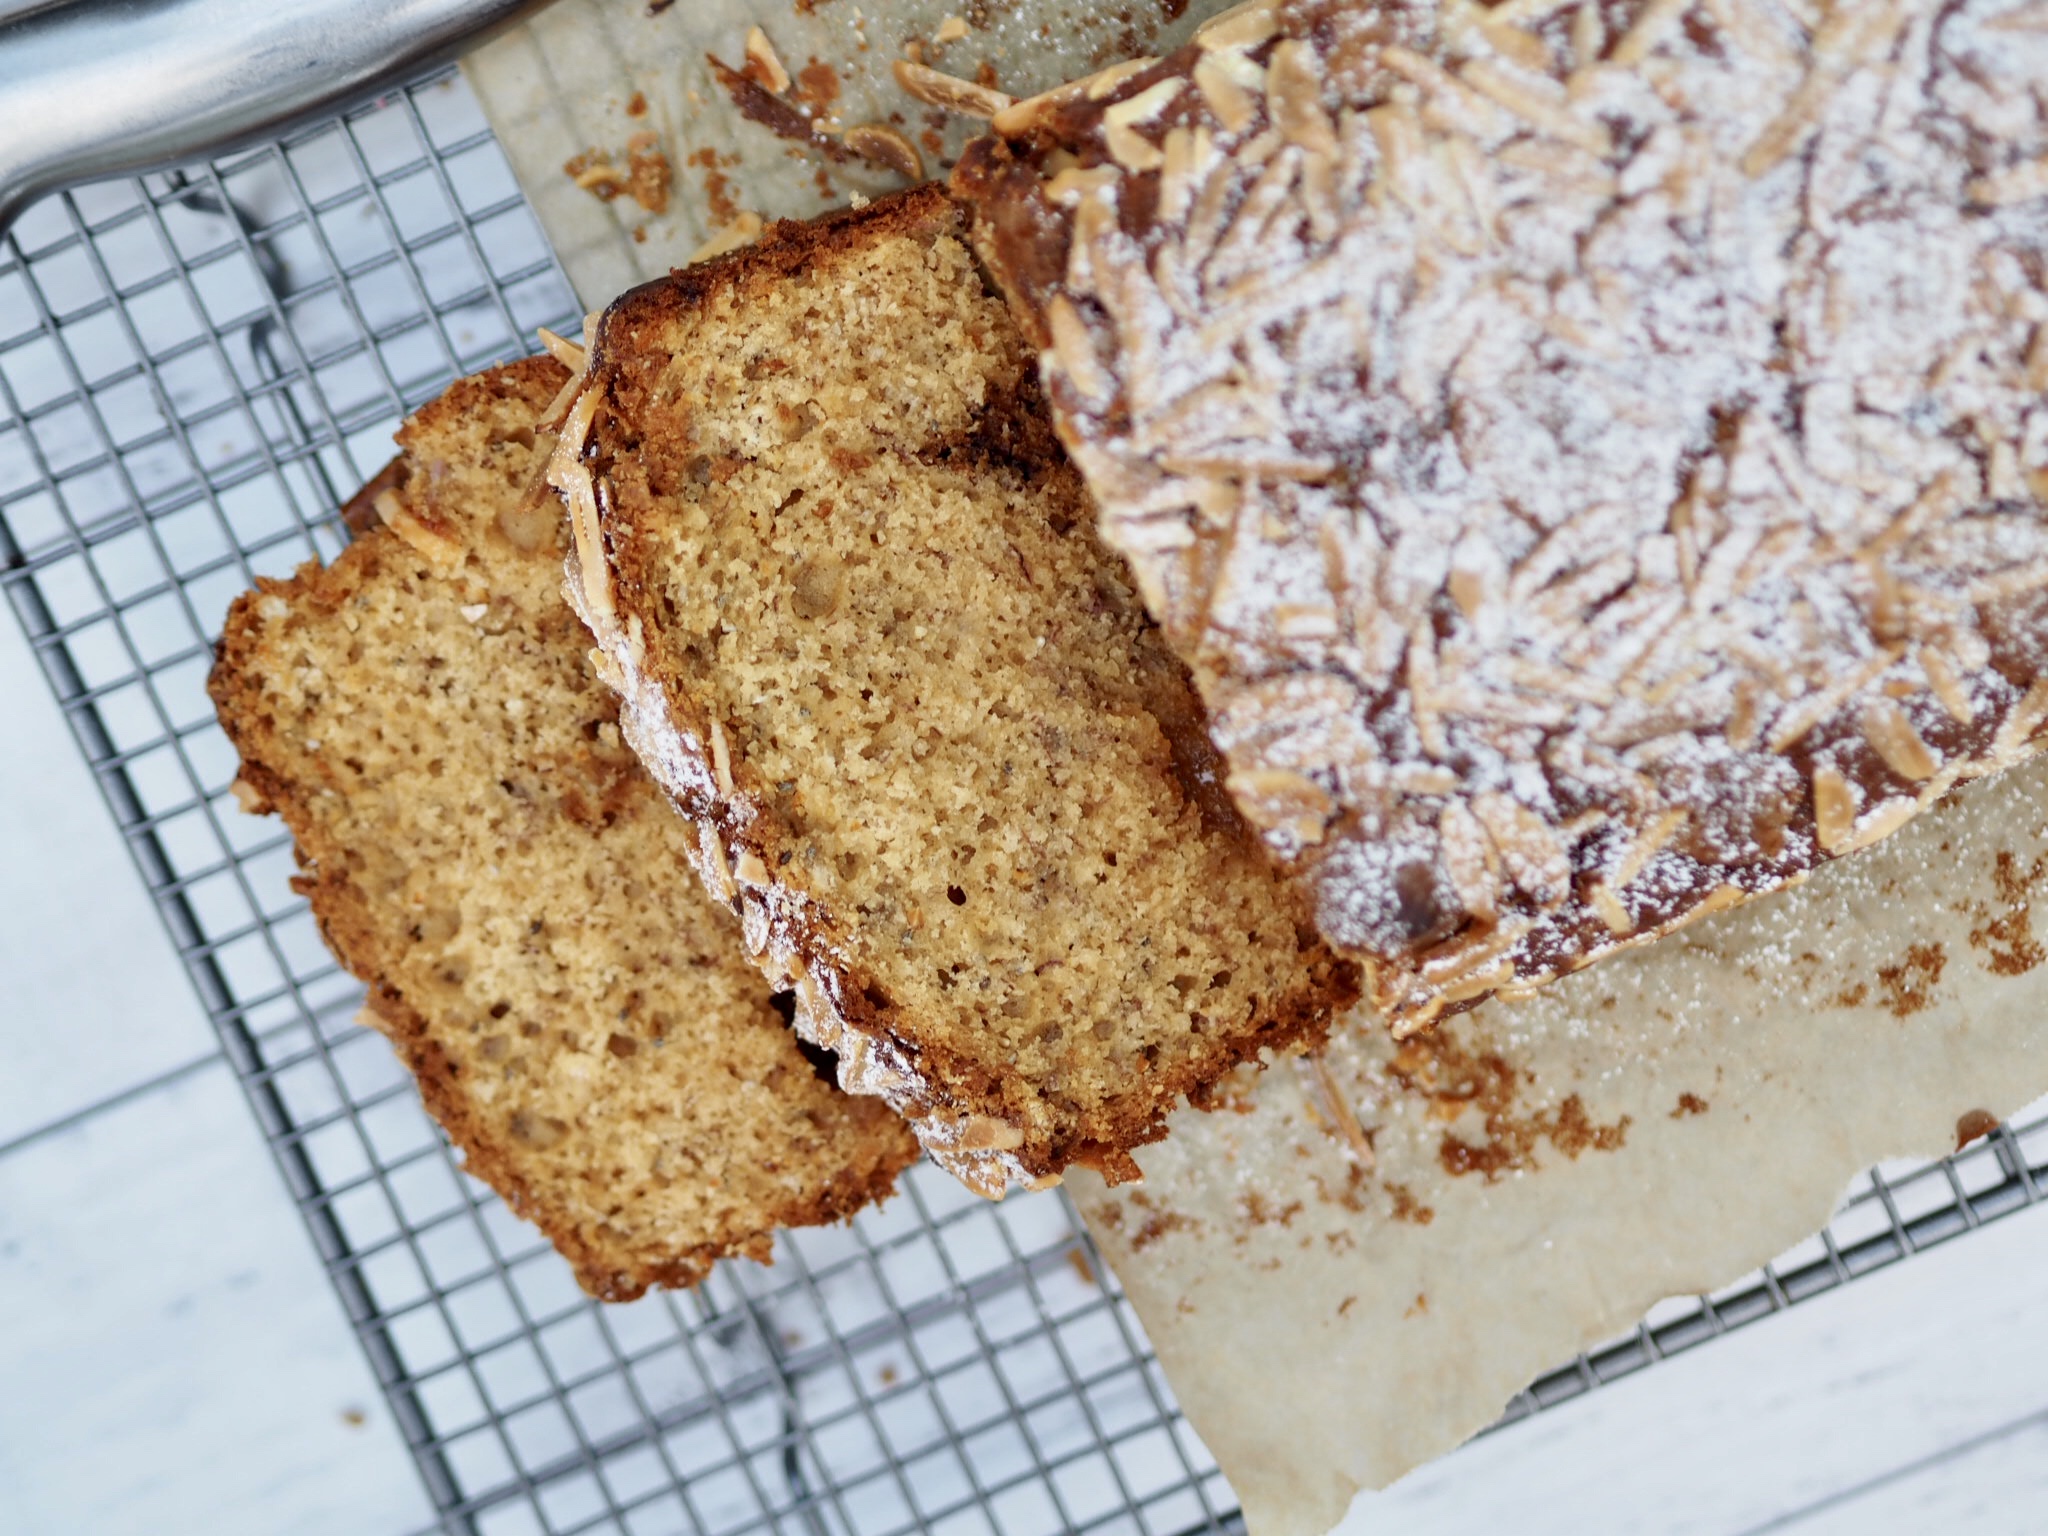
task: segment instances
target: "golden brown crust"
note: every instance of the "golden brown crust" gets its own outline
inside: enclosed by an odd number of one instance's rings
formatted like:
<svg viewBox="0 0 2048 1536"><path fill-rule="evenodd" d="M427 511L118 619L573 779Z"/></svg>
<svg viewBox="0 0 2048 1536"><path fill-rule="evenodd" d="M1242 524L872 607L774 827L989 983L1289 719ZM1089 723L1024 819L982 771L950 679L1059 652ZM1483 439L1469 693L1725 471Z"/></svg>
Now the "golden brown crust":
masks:
<svg viewBox="0 0 2048 1536"><path fill-rule="evenodd" d="M587 638L559 597L560 535L547 501L536 523L528 491L547 446L527 426L567 379L560 364L537 357L458 382L401 429L404 453L349 504L358 539L330 566L259 584L232 607L208 689L240 754L244 806L279 813L292 830L302 872L295 881L336 957L369 986L368 1019L391 1039L468 1168L549 1236L593 1295L624 1301L655 1285L693 1285L723 1255L768 1258L773 1227L840 1220L888 1192L917 1147L882 1107L846 1098L818 1081L757 978L736 957L737 933L706 903L678 854L689 834L629 758L597 741L616 709L583 668ZM591 920L616 899L607 882L645 881L637 932L575 936L555 1000L508 999L485 1020L474 991L440 984L436 964L482 973L531 941L500 921L488 880L444 884L437 899L456 903L478 937L463 951L433 948L399 894L421 884L406 846L426 833L407 807L452 785L436 812L474 829L462 842L511 835L542 850L565 892L592 881ZM458 665L464 629L488 625L507 646L476 684L509 707L528 695L563 716L546 722L547 741L575 743L538 764L545 804L521 784L509 833L475 819L501 785L479 782L501 770L466 760L453 706L407 715L407 697L432 696L432 675L391 634L411 619L457 631L428 649ZM788 1167L729 1196L697 1199L688 1178L691 1138L759 1136L747 1157ZM496 1083L494 1052L477 1041L501 1017L520 1026L533 1071ZM597 1098L564 1106L558 1081L598 1074ZM349 636L392 672L353 677ZM522 1139L522 1118L560 1114L560 1128ZM467 553L456 571L434 564L447 541ZM431 770L407 765L406 750L449 758ZM380 507L419 543L370 522ZM493 477L466 480L486 460Z"/></svg>
<svg viewBox="0 0 2048 1536"><path fill-rule="evenodd" d="M828 307L835 268L899 241L935 251L962 232L958 214L938 188L924 188L810 224L778 224L760 244L630 292L608 310L596 335L584 401L591 437L577 464L596 478L606 569L571 576L627 700L623 724L643 759L714 843L699 858L708 885L742 911L750 946L775 981L798 989L799 1025L839 1053L846 1086L889 1096L944 1164L990 1193L1008 1178L1042 1179L1077 1161L1118 1179L1136 1176L1127 1149L1163 1135L1163 1116L1179 1099L1261 1052L1315 1040L1356 992L1356 972L1317 938L1306 903L1276 878L1216 784L1213 762L1186 674L1145 623L1115 561L1092 541L1093 507L1049 430L1030 365L996 303L973 315L986 389L962 416L906 423L901 442L835 453L846 478L809 482L811 502L843 494L877 456L959 475L997 505L1019 496L1096 589L1092 602L1122 609L1119 712L1144 715L1144 778L1167 786L1185 836L1209 846L1216 878L1257 909L1288 952L1289 979L1227 1034L1169 1063L1146 1067L1085 1114L1049 1114L1043 1087L992 1054L973 1027L957 1027L894 995L902 979L878 961L873 926L799 873L820 856L818 837L793 807L804 798L757 767L742 727L712 713L718 667L680 638L669 556L656 548L693 481L713 485L760 467L720 458L714 430L674 403L668 369L677 328L705 315L751 314L789 301L795 285L819 279L817 304ZM1007 818L1031 814L1025 800L990 807ZM1209 893L1183 889L1177 899L1193 907ZM950 535L935 529L910 541L944 543ZM935 677L940 692L966 680Z"/></svg>

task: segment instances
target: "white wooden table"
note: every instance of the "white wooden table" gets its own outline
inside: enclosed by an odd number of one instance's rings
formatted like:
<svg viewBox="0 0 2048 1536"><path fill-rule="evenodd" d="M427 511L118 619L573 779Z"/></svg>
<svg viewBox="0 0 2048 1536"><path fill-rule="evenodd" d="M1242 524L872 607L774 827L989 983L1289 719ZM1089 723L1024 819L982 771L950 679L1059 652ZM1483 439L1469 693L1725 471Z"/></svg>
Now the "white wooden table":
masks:
<svg viewBox="0 0 2048 1536"><path fill-rule="evenodd" d="M7 1536L279 1536L279 1532L402 1536L431 1524L431 1507L256 1127L17 628L0 618L0 1532ZM1346 1532L1636 1532L1717 1536L1762 1532L2048 1532L2048 1208L2034 1208L1473 1444L1353 1509Z"/></svg>

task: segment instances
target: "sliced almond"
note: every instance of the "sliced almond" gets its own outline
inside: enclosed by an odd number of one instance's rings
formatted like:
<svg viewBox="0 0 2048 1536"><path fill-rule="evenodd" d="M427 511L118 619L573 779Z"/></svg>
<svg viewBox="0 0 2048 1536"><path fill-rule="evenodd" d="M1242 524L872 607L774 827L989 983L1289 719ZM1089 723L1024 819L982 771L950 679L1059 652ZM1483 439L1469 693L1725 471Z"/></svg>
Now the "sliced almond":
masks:
<svg viewBox="0 0 2048 1536"><path fill-rule="evenodd" d="M537 336L546 350L559 362L574 374L581 374L587 366L587 350L545 327L537 327Z"/></svg>
<svg viewBox="0 0 2048 1536"><path fill-rule="evenodd" d="M1898 703L1888 698L1877 698L1865 705L1861 722L1865 737L1886 765L1902 777L1917 782L1932 777L1940 764Z"/></svg>
<svg viewBox="0 0 2048 1536"><path fill-rule="evenodd" d="M1463 910L1475 917L1489 922L1497 913L1501 886L1499 860L1495 847L1471 809L1459 799L1446 802L1438 816L1438 832L1442 865Z"/></svg>
<svg viewBox="0 0 2048 1536"><path fill-rule="evenodd" d="M1284 138L1308 151L1334 155L1340 151L1335 128L1321 100L1322 80L1319 56L1310 44L1291 37L1275 47L1268 64L1266 87L1267 107Z"/></svg>
<svg viewBox="0 0 2048 1536"><path fill-rule="evenodd" d="M729 746L722 724L715 718L710 721L708 732L710 754L715 780L721 794L729 796L733 793L734 787Z"/></svg>
<svg viewBox="0 0 2048 1536"><path fill-rule="evenodd" d="M883 123L863 123L848 129L841 139L846 147L865 161L893 170L911 182L922 181L926 174L921 154L914 143L897 129Z"/></svg>
<svg viewBox="0 0 2048 1536"><path fill-rule="evenodd" d="M2009 206L2048 197L2048 155L2031 161L2021 162L1975 179L1968 185L1967 192L1972 201L1990 207Z"/></svg>
<svg viewBox="0 0 2048 1536"><path fill-rule="evenodd" d="M1618 936L1624 936L1634 931L1637 921L1612 887L1605 880L1594 880L1587 888L1587 902L1609 931Z"/></svg>
<svg viewBox="0 0 2048 1536"><path fill-rule="evenodd" d="M925 104L963 115L988 120L1014 104L1014 98L1004 92L906 60L893 61L892 72L899 86L915 99Z"/></svg>
<svg viewBox="0 0 2048 1536"><path fill-rule="evenodd" d="M1498 850L1503 868L1511 881L1540 906L1549 907L1561 903L1570 893L1571 868L1566 851L1551 827L1537 813L1506 794L1495 791L1474 796L1471 811Z"/></svg>
<svg viewBox="0 0 2048 1536"><path fill-rule="evenodd" d="M765 32L759 25L754 25L747 31L744 47L746 58L759 69L763 87L776 95L782 95L790 90L792 79Z"/></svg>
<svg viewBox="0 0 2048 1536"><path fill-rule="evenodd" d="M1063 293L1055 296L1047 308L1046 317L1052 340L1052 355L1060 370L1087 401L1098 406L1107 405L1116 395L1116 380L1098 358L1095 341L1074 303Z"/></svg>
<svg viewBox="0 0 2048 1536"><path fill-rule="evenodd" d="M1857 805L1857 797L1854 788L1839 770L1830 765L1821 765L1813 771L1812 782L1817 840L1824 851L1832 855L1846 850L1854 833Z"/></svg>
<svg viewBox="0 0 2048 1536"><path fill-rule="evenodd" d="M1273 768L1234 770L1225 780L1227 790L1249 820L1262 831L1282 834L1298 846L1313 846L1324 841L1329 818L1335 811L1335 800L1319 782L1297 771Z"/></svg>
<svg viewBox="0 0 2048 1536"><path fill-rule="evenodd" d="M1254 48L1278 32L1280 24L1274 0L1246 0L1211 18L1197 29L1194 40L1206 51Z"/></svg>
<svg viewBox="0 0 2048 1536"><path fill-rule="evenodd" d="M730 221L690 253L686 264L693 264L724 255L754 243L760 236L765 226L760 215L750 210L743 210Z"/></svg>

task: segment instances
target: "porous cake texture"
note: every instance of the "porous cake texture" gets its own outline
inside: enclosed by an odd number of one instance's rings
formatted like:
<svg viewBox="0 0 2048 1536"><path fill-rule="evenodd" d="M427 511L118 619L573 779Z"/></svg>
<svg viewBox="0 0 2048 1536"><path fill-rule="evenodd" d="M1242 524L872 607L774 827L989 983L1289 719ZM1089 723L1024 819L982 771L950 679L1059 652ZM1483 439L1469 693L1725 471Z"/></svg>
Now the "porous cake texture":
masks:
<svg viewBox="0 0 2048 1536"><path fill-rule="evenodd" d="M392 1039L467 1165L545 1232L593 1294L615 1300L699 1280L722 1255L768 1258L773 1228L837 1220L887 1193L917 1146L883 1105L842 1094L794 1037L768 986L744 958L737 922L706 898L686 859L695 837L619 738L614 697L590 673L587 636L560 593L564 539L558 505L540 479L550 440L533 426L569 376L557 362L537 357L460 381L400 429L401 456L351 507L363 533L332 565L261 583L233 604L209 689L242 759L237 791L248 809L281 813L295 839L304 893L332 950L370 988L368 1018Z"/></svg>
<svg viewBox="0 0 2048 1536"><path fill-rule="evenodd" d="M1165 1112L1262 1048L1318 1039L1356 981L1318 940L1306 900L1275 871L1223 796L1185 673L1149 624L1045 420L1028 351L967 250L959 213L939 188L924 188L814 223L778 225L759 246L630 292L604 313L551 470L576 527L571 587L610 664L629 740L702 831L698 865L713 890L741 911L749 946L777 984L795 988L798 1030L837 1053L842 1085L888 1099L941 1164L984 1193L1054 1178L1076 1160L1124 1177L1130 1146L1160 1135Z"/></svg>
<svg viewBox="0 0 2048 1536"><path fill-rule="evenodd" d="M2048 15L2035 0L1461 0L1261 1L1215 19L1187 48L1006 109L954 179L977 206L977 237L1041 351L1056 421L1149 605L1196 676L1242 812L1314 881L1324 933L1370 963L1368 991L1403 1031L1774 888L1889 834L1952 785L2033 753L2048 704Z"/></svg>

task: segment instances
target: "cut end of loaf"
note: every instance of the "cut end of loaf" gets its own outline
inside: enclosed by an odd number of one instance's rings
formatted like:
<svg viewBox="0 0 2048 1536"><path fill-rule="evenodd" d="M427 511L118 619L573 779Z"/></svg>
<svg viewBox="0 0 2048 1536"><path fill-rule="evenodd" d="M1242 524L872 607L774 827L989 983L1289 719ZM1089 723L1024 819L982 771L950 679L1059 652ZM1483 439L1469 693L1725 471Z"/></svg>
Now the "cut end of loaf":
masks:
<svg viewBox="0 0 2048 1536"><path fill-rule="evenodd" d="M841 1219L885 1193L917 1148L891 1114L820 1081L742 950L736 924L705 898L685 859L695 836L640 768L618 734L615 701L588 671L588 638L559 594L564 529L538 474L550 440L533 425L568 375L542 357L460 381L401 429L402 455L349 508L357 539L331 566L264 583L235 603L209 687L241 758L246 805L279 811L294 833L305 892L331 948L371 988L368 1018L393 1040L468 1167L547 1233L594 1295L625 1300L653 1285L694 1284L727 1254L767 1259L775 1227Z"/></svg>
<svg viewBox="0 0 2048 1536"><path fill-rule="evenodd" d="M938 189L922 189L808 225L778 225L758 246L625 295L600 323L580 411L588 425L556 484L588 473L601 567L580 548L571 586L607 657L629 739L703 832L697 865L715 895L738 906L756 960L797 995L799 1029L838 1054L842 1083L899 1108L936 1159L985 1193L1052 1178L1077 1161L1132 1177L1128 1148L1162 1134L1165 1112L1242 1061L1317 1036L1356 989L1354 973L1315 938L1312 915L1228 806L1185 673L1161 644L1118 561L1094 537L1094 511L1049 431L1030 354L963 243L959 214Z"/></svg>

